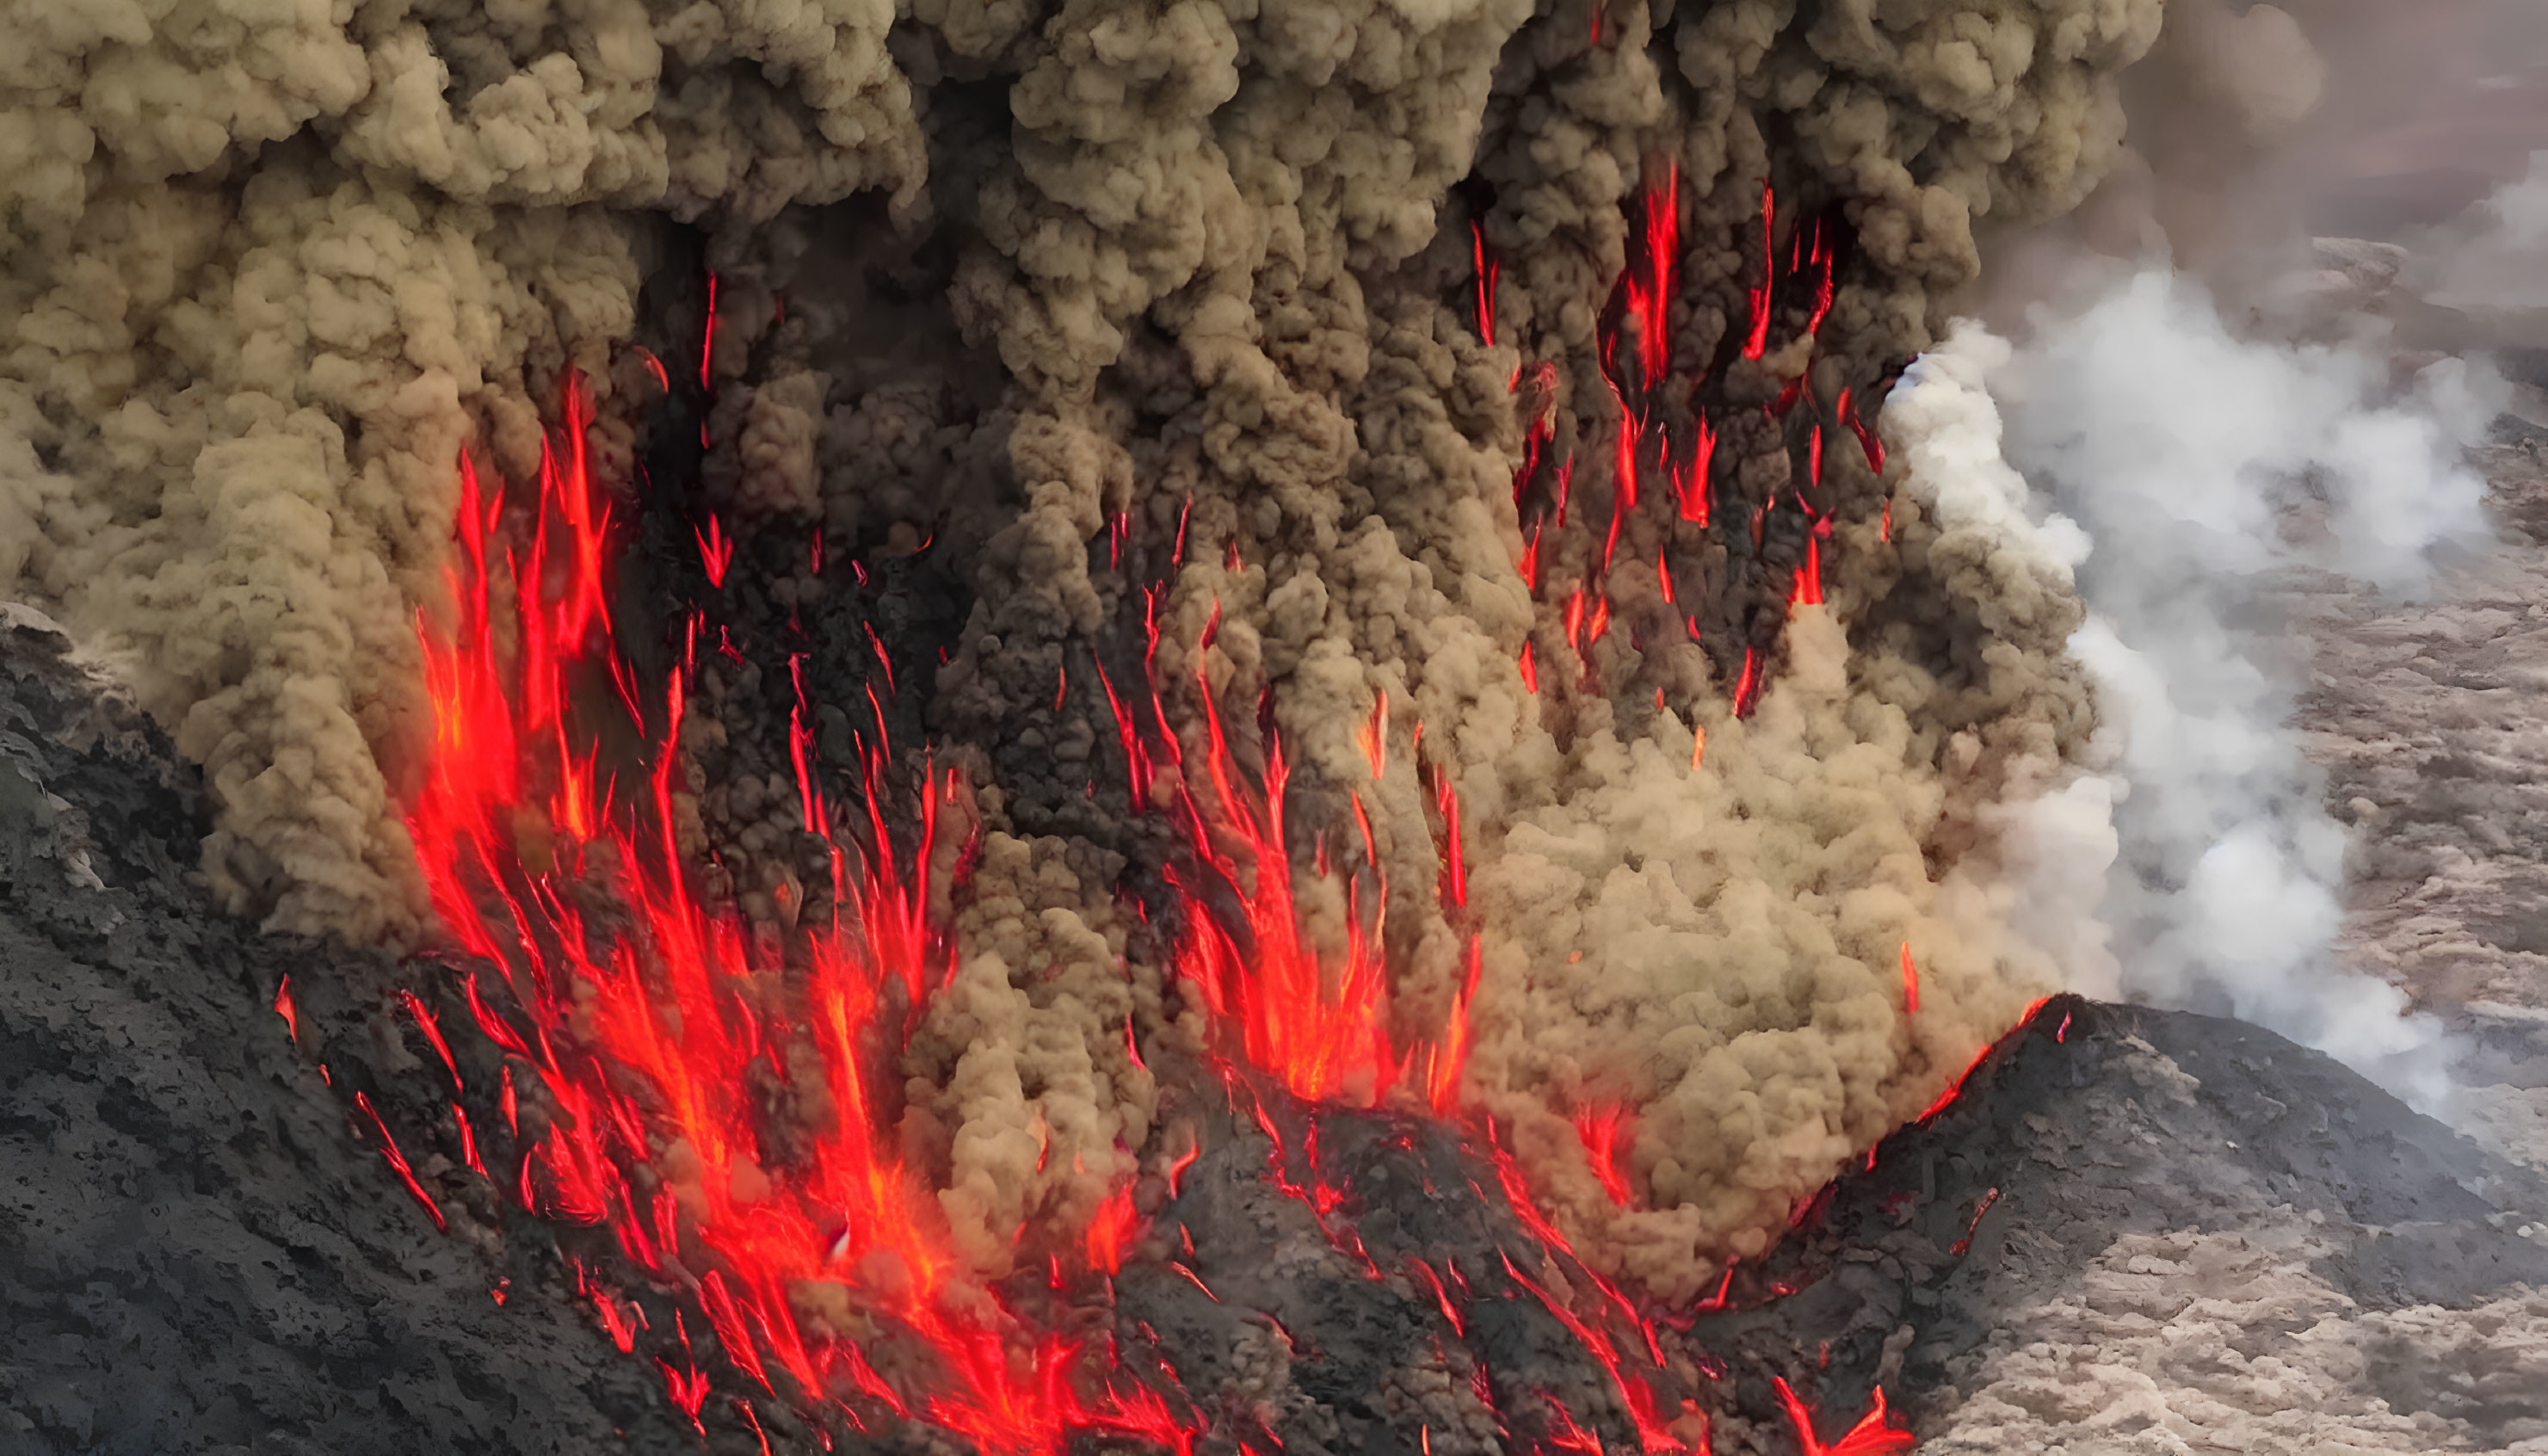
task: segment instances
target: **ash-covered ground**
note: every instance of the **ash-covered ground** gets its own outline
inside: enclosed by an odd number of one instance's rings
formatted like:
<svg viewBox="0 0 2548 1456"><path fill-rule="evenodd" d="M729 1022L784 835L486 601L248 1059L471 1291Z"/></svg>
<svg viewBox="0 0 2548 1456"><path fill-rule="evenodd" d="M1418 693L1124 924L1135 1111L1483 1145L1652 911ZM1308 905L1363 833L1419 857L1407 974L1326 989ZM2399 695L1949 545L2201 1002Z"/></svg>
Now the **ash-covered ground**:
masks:
<svg viewBox="0 0 2548 1456"><path fill-rule="evenodd" d="M2427 598L2399 602L2336 581L2294 584L2288 594L2294 627L2308 644L2312 684L2299 713L2308 754L2327 774L2326 801L2353 829L2344 955L2397 982L2471 1041L2459 1122L2507 1155L2548 1170L2548 426L2507 413L2484 455L2500 538L2453 553ZM2548 384L2548 357L2533 370Z"/></svg>
<svg viewBox="0 0 2548 1456"><path fill-rule="evenodd" d="M2003 1044L1936 1122L1899 1133L1750 1279L1806 1286L1753 1312L1702 1320L1692 1332L1744 1368L1831 1359L1824 1381L1843 1409L1879 1379L1910 1408L1924 1450L1954 1452L2315 1451L2541 1451L2548 1440L2548 1180L2455 1136L2327 1058L2237 1021L2058 999ZM1774 1436L1748 1449L1784 1451Z"/></svg>
<svg viewBox="0 0 2548 1456"><path fill-rule="evenodd" d="M214 914L184 865L200 827L187 779L160 740L28 617L11 616L0 645L0 1452L545 1452L699 1449L652 1365L616 1350L571 1285L556 1229L459 1192L469 1176L410 1146L454 1230L440 1234L348 1112L358 1090L392 1115L438 1095L390 1014L402 969L382 957L253 933ZM2548 1450L2548 1179L2447 1132L2326 1059L2236 1022L2061 1000L2008 1039L1938 1117L1892 1137L1760 1266L1738 1269L1721 1312L1657 1322L1665 1389L1696 1399L1720 1452L1797 1450L1769 1382L1781 1375L1818 1409L1827 1439L1863 1411L1879 1381L1933 1451ZM1156 1215L1110 1307L1119 1349L1165 1358L1216 1429L1200 1450L1277 1435L1291 1452L1530 1451L1553 1439L1552 1397L1614 1450L1635 1448L1613 1387L1519 1278L1567 1292L1476 1154L1436 1126L1328 1114L1315 1163L1335 1201L1323 1213L1276 1182L1264 1124L1233 1116ZM759 1450L731 1399L749 1389L711 1357L705 1448ZM1301 1109L1271 1108L1290 1182L1312 1172ZM812 1432L762 1399L760 1418L776 1450L814 1450ZM1446 1300L1412 1263L1470 1275ZM299 1046L272 1002L290 973ZM909 1427L888 1449L944 1449Z"/></svg>

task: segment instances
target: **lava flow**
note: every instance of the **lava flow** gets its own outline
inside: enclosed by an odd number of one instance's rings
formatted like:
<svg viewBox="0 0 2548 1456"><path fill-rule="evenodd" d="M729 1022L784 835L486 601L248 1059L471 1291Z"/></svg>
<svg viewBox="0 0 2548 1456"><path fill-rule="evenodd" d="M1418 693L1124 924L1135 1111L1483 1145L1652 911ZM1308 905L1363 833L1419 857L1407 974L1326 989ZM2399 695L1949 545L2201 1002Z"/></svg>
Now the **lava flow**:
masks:
<svg viewBox="0 0 2548 1456"><path fill-rule="evenodd" d="M470 1123L461 1067L419 998L407 1003L452 1080L451 1114L467 1166L510 1200L552 1221L606 1229L624 1271L577 1262L576 1285L623 1351L644 1342L677 1406L701 1422L704 1341L768 1397L837 1410L853 1428L923 1419L994 1452L1058 1452L1080 1431L1187 1450L1210 1423L1162 1356L1133 1375L1113 1337L1070 1336L957 1259L925 1170L903 1160L895 1064L956 955L928 908L943 814L961 786L944 772L897 796L882 709L860 745L858 813L835 816L813 748L801 654L793 657L789 745L800 822L829 847L832 911L800 919L802 895L780 906L794 935L772 938L692 889L678 827L679 744L701 624L688 616L679 663L659 685L636 681L607 607L614 517L586 458L590 406L572 381L530 503L510 509L463 458L449 633L418 620L434 725L431 767L407 820L439 919L471 960L460 986L479 1029L501 1052L502 1138ZM1345 795L1353 832L1316 836L1316 875L1343 875L1341 955L1322 955L1302 921L1300 829L1286 817L1290 769L1270 731L1261 774L1243 772L1205 681L1199 733L1181 740L1159 695L1157 587L1151 588L1140 705L1100 671L1138 804L1177 826L1186 867L1168 866L1176 973L1213 1026L1212 1066L1273 1143L1266 1181L1308 1205L1328 1239L1380 1279L1309 1136L1287 1142L1266 1101L1428 1110L1480 1146L1523 1236L1499 1252L1502 1290L1544 1308L1601 1368L1644 1452L1703 1451L1705 1421L1667 1367L1672 1313L1645 1307L1576 1256L1487 1121L1460 1103L1484 950L1469 916L1459 801L1443 774L1419 764L1439 837L1439 905L1467 940L1459 983L1428 1008L1394 1005L1385 956L1380 847L1359 792ZM1638 362L1607 379L1620 410L1610 545L1615 546L1646 450L1659 449L1679 518L1705 529L1712 429L1696 411L1683 433L1642 422L1668 382L1677 183L1648 197L1643 275L1623 280L1615 317L1639 319ZM1037 1249L1053 1291L1106 1285L1146 1231L1126 1183L1068 1249ZM1638 1199L1618 1109L1592 1109L1578 1123L1603 1190L1622 1208ZM622 715L653 748L653 768L628 791L604 773L592 714ZM1564 612L1566 646L1581 661L1611 625L1607 591L1576 584ZM683 1298L669 1336L608 1284L627 1275ZM1541 1401L1546 1449L1597 1449L1597 1440L1552 1397ZM714 520L695 539L712 585L733 569L737 542ZM386 1159L415 1197L442 1218L379 1115L364 1105ZM1789 261L1823 271L1808 332L1830 306L1831 258L1818 230ZM1360 734L1375 781L1386 774L1391 728L1382 702ZM1894 1449L1879 1408L1833 1451ZM1459 1336L1461 1294L1427 1263L1424 1285ZM1761 689L1758 652L1747 648L1735 708L1747 713ZM1479 239L1479 320L1492 327L1494 263ZM1820 601L1816 535L1789 603ZM1552 519L1562 528L1572 461L1558 462ZM1519 497L1552 439L1535 423ZM1765 337L1772 288L1763 285L1752 337ZM894 664L869 627L889 693Z"/></svg>
<svg viewBox="0 0 2548 1456"><path fill-rule="evenodd" d="M602 544L610 522L585 463L583 392L570 386L564 451L551 450L525 549L501 548L503 509L463 460L456 631L444 642L419 622L436 724L431 774L408 820L440 919L465 952L498 968L509 997L490 996L471 970L464 989L482 1032L506 1053L504 1103L514 1148L481 1167L501 1192L537 1214L574 1225L606 1225L628 1266L659 1286L690 1291L724 1356L764 1392L810 1403L837 1401L855 1423L917 1415L965 1436L987 1451L1057 1451L1068 1431L1094 1429L1183 1442L1159 1395L1111 1369L1073 1380L1074 1342L1025 1328L954 1260L933 1200L900 1160L886 1104L893 1056L949 965L950 947L924 915L938 807L955 783L935 776L922 791L918 843L905 871L872 785L883 774L884 745L869 745L868 843L833 847L836 920L807 929L796 956L774 955L688 889L675 833L674 784L687 671L675 671L651 724L611 646ZM577 678L606 663L640 728L659 728L655 770L627 802L596 782L595 752L573 737L567 703ZM783 1163L768 1155L755 1085L773 1080L826 1111ZM910 1390L878 1373L867 1346L899 1340L924 1347L936 1370ZM704 1385L684 1322L679 1362L657 1355L676 1403L696 1416ZM600 1320L625 1349L635 1342L628 1311L606 1287L578 1272ZM499 581L512 582L518 643L507 673L496 630ZM818 785L798 785L821 833Z"/></svg>

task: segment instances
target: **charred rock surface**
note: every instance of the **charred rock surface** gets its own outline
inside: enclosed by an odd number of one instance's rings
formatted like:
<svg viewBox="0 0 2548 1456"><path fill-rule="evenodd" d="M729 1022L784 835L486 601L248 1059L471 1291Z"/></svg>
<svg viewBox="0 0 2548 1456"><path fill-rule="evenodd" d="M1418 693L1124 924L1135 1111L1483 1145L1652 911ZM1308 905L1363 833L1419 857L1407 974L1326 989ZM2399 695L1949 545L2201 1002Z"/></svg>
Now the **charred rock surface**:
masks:
<svg viewBox="0 0 2548 1456"><path fill-rule="evenodd" d="M1638 1449L1637 1427L1598 1358L1555 1311L1572 1294L1594 1325L1606 1323L1597 1294L1569 1284L1559 1259L1526 1228L1488 1165L1448 1128L1434 1122L1283 1103L1220 1130L1153 1222L1149 1259L1118 1279L1120 1322L1169 1356L1183 1387L1214 1414L1216 1428L1243 1435L1261 1425L1293 1453L1492 1452L1564 1448L1557 1438L1574 1429L1596 1433L1606 1449ZM1528 1277L1557 1298L1554 1305L1521 1281Z"/></svg>
<svg viewBox="0 0 2548 1456"><path fill-rule="evenodd" d="M29 614L0 615L0 1452L188 1453L560 1453L697 1449L649 1370L619 1354L573 1307L554 1248L536 1222L519 1221L500 1242L444 1237L348 1121L340 1096L371 1071L340 1062L332 1092L273 1008L281 978L291 975L304 1046L323 1031L332 1046L360 1046L392 983L388 957L256 931L217 914L190 868L202 831L197 794L162 738L63 657L66 642Z"/></svg>
<svg viewBox="0 0 2548 1456"><path fill-rule="evenodd" d="M1841 1180L1799 1215L1799 1228L1759 1266L1739 1266L1701 1313L1645 1310L1661 1366L1621 1327L1611 1332L1625 1364L1674 1405L1688 1398L1712 1419L1715 1452L1790 1453L1796 1442L1772 1378L1784 1378L1814 1410L1821 1437L1836 1440L1883 1389L1925 1436L1937 1434L1979 1385L1988 1355L2134 1238L2220 1237L2268 1251L2333 1289L2347 1312L2461 1311L2548 1284L2548 1180L2472 1144L2325 1056L2233 1020L2055 998L1977 1065L1955 1102L1879 1145L1870 1167ZM1439 1130L1330 1112L1273 1138L1245 1128L1197 1161L1155 1222L1153 1252L1189 1266L1129 1268L1119 1284L1123 1320L1171 1353L1190 1393L1250 1397L1293 1450L1391 1451L1512 1449L1549 1438L1552 1402L1614 1449L1633 1449L1637 1431L1598 1364L1521 1278L1549 1285L1592 1326L1612 1313L1529 1235L1485 1164ZM2548 1416L2537 1396L2494 1401L2494 1428ZM2386 1397L2400 1409L2443 1399L2398 1366Z"/></svg>

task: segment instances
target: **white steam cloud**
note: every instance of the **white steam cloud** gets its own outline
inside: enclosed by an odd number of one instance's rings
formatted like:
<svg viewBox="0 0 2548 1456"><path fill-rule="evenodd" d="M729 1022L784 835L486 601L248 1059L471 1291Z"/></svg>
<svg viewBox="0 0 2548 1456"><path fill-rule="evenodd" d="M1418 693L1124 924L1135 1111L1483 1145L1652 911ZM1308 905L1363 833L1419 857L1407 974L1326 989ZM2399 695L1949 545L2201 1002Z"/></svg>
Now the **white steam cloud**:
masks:
<svg viewBox="0 0 2548 1456"><path fill-rule="evenodd" d="M2109 739L2108 784L2085 779L2011 829L2043 881L2037 938L2062 958L2080 989L2245 1017L2317 1046L2429 1104L2442 1094L2439 1023L2407 1013L2402 991L2335 961L2329 947L2341 919L2345 843L2288 719L2307 673L2305 652L2275 628L2276 585L2329 572L2387 593L2415 594L2428 584L2431 547L2481 530L2484 482L2462 458L2496 411L2489 379L2451 359L2401 382L2369 351L2245 341L2231 334L2201 288L2161 270L2117 279L2082 309L2038 312L2030 339L2015 346L1967 323L1926 362L1904 406L1982 378L2007 416L2003 463L1969 438L1970 472L2007 500L2010 466L2034 484L2047 548L2069 552L2091 617L2071 643L2098 682ZM2115 959L2099 955L2104 928L2060 928L2106 850L2096 814L2111 792L2116 840L2100 917L2112 928ZM1968 434L1999 426L1982 409Z"/></svg>

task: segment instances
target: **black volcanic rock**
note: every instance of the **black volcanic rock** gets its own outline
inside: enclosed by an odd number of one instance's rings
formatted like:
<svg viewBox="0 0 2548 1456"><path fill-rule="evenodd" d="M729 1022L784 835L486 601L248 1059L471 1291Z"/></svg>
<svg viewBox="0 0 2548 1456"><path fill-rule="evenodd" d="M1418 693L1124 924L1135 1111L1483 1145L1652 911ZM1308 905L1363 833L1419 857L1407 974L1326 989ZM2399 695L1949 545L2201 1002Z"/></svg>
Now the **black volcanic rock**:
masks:
<svg viewBox="0 0 2548 1456"><path fill-rule="evenodd" d="M65 642L29 613L0 607L0 1454L96 1453L105 1456L667 1452L698 1449L652 1370L620 1355L572 1305L555 1256L530 1227L504 1241L505 1256L442 1235L363 1140L271 1006L281 976L292 975L305 1024L333 1017L355 1028L390 987L388 957L261 934L218 914L187 869L201 833L188 780L160 736L64 658Z"/></svg>

